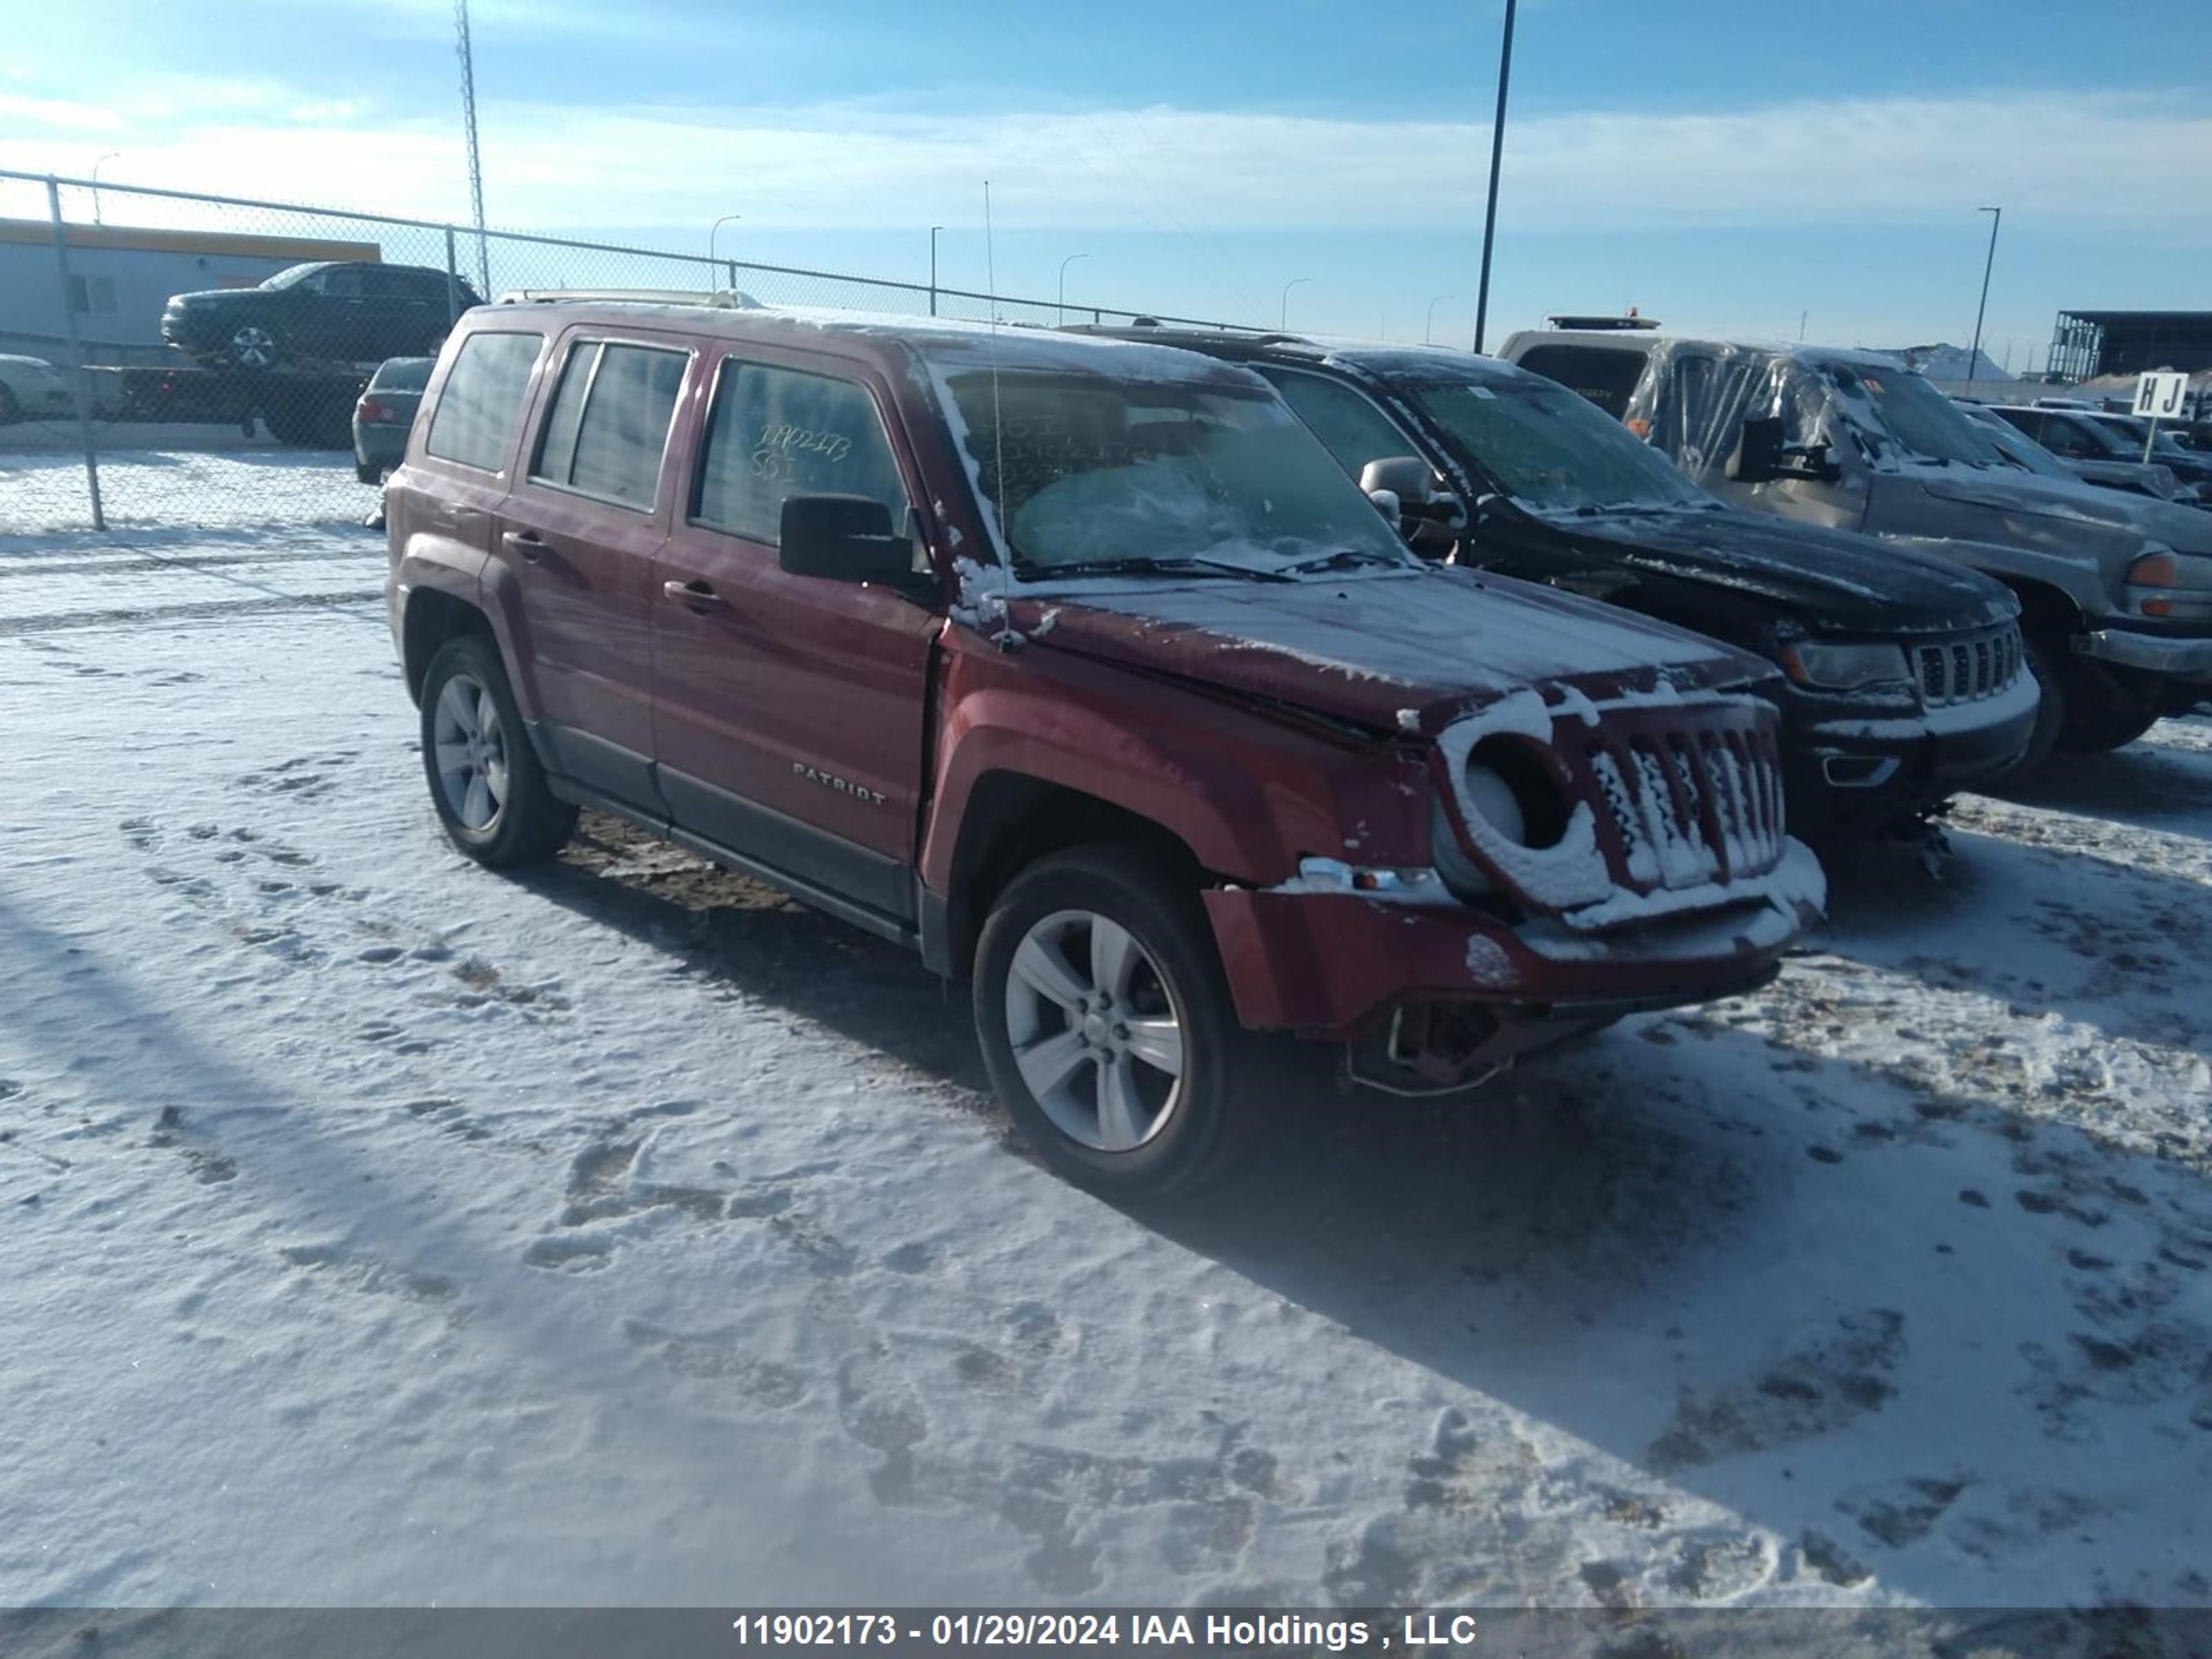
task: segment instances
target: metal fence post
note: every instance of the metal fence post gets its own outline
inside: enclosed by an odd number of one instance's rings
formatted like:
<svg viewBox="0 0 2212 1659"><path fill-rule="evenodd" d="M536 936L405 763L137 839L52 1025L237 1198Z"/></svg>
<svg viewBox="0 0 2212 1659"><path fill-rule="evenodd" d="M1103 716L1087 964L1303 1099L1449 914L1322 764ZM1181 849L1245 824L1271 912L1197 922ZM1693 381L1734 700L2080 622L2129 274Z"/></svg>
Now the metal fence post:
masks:
<svg viewBox="0 0 2212 1659"><path fill-rule="evenodd" d="M106 530L92 422L87 359L76 319L58 179L51 175L46 180L53 243L56 252L58 294L74 363L74 402L83 453L94 529L103 532Z"/></svg>
<svg viewBox="0 0 2212 1659"><path fill-rule="evenodd" d="M461 313L457 264L456 236L454 228L448 224L444 232L446 259L447 292L449 313L449 325L457 323Z"/></svg>

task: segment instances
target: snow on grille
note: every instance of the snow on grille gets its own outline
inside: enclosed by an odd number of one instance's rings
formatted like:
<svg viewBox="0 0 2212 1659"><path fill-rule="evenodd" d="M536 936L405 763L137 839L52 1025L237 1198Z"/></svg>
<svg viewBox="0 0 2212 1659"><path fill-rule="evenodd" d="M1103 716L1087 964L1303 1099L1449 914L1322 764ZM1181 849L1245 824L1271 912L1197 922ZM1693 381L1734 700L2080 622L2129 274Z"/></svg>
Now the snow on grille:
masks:
<svg viewBox="0 0 2212 1659"><path fill-rule="evenodd" d="M1734 732L1662 731L1595 738L1586 757L1619 843L1624 873L1633 887L1679 890L1770 869L1780 859L1784 841L1780 780L1771 743L1759 735Z"/></svg>

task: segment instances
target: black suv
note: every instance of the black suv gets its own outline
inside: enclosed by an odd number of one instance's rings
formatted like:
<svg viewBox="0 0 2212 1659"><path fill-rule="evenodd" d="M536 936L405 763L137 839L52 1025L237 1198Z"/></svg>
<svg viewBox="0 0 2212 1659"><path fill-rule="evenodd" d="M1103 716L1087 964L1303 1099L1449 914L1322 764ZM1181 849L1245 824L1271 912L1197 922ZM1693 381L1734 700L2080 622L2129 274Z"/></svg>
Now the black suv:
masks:
<svg viewBox="0 0 2212 1659"><path fill-rule="evenodd" d="M2018 763L2036 734L2039 691L2023 659L2016 599L1999 582L1943 560L1726 507L1582 398L1542 377L1492 359L1436 348L1328 346L1292 336L1231 337L1140 327L1105 332L1175 345L1243 364L1271 381L1346 470L1398 512L1416 549L1480 568L1552 584L1693 629L1765 657L1778 665L1790 828L1801 836L1878 831Z"/></svg>
<svg viewBox="0 0 2212 1659"><path fill-rule="evenodd" d="M472 288L441 269L368 262L319 262L292 266L252 288L183 293L169 298L160 325L165 342L196 359L248 371L266 371L286 366L374 363L393 356L434 355L460 312L483 302Z"/></svg>

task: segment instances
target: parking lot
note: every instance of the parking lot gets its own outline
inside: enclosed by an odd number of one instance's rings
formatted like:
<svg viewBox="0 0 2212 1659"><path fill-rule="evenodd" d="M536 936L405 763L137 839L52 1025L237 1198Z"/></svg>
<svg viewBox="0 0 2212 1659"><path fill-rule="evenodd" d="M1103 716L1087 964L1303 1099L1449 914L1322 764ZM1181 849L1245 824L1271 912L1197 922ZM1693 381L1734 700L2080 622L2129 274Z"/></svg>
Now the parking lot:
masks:
<svg viewBox="0 0 2212 1659"><path fill-rule="evenodd" d="M0 1209L11 1238L0 1415L18 1426L0 1544L0 1601L56 1603L973 1601L2063 1605L2203 1602L2212 1465L2212 721L2168 720L2118 754L2064 761L2016 798L1962 800L1943 856L1882 845L1831 863L1832 921L1760 995L1628 1023L1459 1103L1419 1108L1340 1096L1323 1075L1287 1097L1253 1171L1231 1190L1165 1210L1120 1212L1065 1186L1023 1155L987 1097L963 1001L902 953L601 819L546 873L506 881L464 861L437 833L381 609L382 539L362 529L254 529L31 533L0 540L0 713L13 741L0 822ZM243 458L240 501L289 470Z"/></svg>

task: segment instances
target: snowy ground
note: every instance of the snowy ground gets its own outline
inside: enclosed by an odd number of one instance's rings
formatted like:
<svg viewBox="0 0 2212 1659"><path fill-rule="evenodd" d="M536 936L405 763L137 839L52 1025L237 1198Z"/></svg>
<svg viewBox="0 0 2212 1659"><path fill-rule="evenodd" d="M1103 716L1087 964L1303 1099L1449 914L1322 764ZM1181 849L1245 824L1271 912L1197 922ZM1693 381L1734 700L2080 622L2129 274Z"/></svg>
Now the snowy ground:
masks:
<svg viewBox="0 0 2212 1659"><path fill-rule="evenodd" d="M356 478L351 451L307 451L285 447L263 434L246 439L237 427L96 422L94 430L105 513L109 526L143 531L183 525L224 528L357 525L375 508L378 494ZM36 533L49 526L88 529L93 520L80 434L74 422L31 422L0 427L0 538Z"/></svg>
<svg viewBox="0 0 2212 1659"><path fill-rule="evenodd" d="M362 532L0 539L0 1604L928 1601L2046 1605L2212 1601L2211 1294L2212 721L2177 721L2014 799L1965 802L1941 879L1889 849L1835 867L1835 922L1765 995L1628 1024L1464 1106L1423 1110L1310 1090L1242 1188L1186 1210L1126 1214L1067 1188L1021 1156L986 1099L961 1003L896 951L600 821L556 869L520 882L478 872L437 836L378 604L379 539Z"/></svg>

